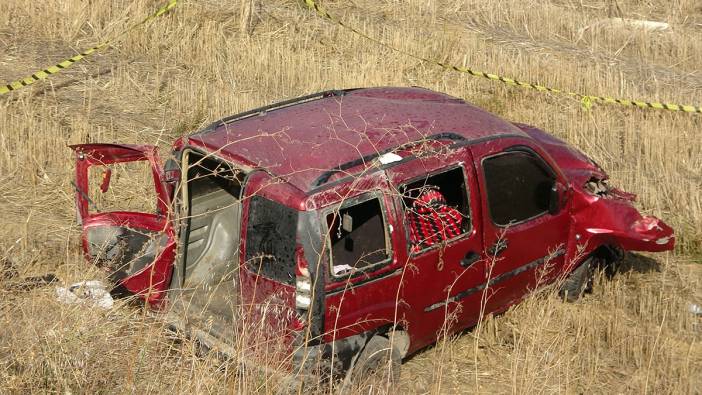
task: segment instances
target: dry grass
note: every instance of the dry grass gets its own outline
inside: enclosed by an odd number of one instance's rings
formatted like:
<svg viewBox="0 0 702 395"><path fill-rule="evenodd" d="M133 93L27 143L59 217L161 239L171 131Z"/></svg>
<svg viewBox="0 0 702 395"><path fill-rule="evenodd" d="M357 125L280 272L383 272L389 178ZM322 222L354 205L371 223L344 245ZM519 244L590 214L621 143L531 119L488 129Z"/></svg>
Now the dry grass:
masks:
<svg viewBox="0 0 702 395"><path fill-rule="evenodd" d="M175 11L115 44L112 48L50 80L0 99L0 173L3 226L0 230L0 258L8 255L23 275L56 272L63 282L99 277L80 257L71 186L73 163L66 144L89 142L154 143L166 149L173 139L220 117L278 100L330 88L390 85L418 85L459 96L512 120L533 124L558 135L589 154L608 171L618 185L639 195L641 211L661 216L677 230L678 246L674 253L630 260L631 270L599 283L594 294L575 304L564 304L548 293L537 295L500 317L490 319L480 329L442 342L410 359L403 367L402 389L433 393L499 392L694 393L702 392L702 322L687 312L688 302L702 302L702 172L701 117L692 115L599 106L585 113L576 100L509 88L416 62L318 19L294 0L229 2L202 0L183 2ZM701 104L702 16L698 2L683 0L659 5L634 1L435 1L325 1L329 11L406 50L482 70L588 93ZM174 342L165 337L163 328L138 309L121 303L110 313L56 303L52 286L27 292L10 289L6 280L0 284L0 387L6 392L269 392L270 387L235 375L213 357L199 358L189 341ZM161 4L156 1L3 0L0 4L0 80L11 81L54 63L108 37ZM578 29L601 18L621 17L668 21L674 29L669 34L599 28L578 38Z"/></svg>

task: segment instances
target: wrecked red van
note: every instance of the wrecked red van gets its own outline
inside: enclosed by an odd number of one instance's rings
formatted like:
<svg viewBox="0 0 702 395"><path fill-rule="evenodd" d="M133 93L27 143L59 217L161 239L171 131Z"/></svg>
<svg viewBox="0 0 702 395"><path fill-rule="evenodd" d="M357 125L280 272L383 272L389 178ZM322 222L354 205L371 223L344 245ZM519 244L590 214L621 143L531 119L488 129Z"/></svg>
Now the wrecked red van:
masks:
<svg viewBox="0 0 702 395"><path fill-rule="evenodd" d="M603 169L577 149L534 127L509 122L454 97L420 88L370 88L321 92L228 117L174 142L172 157L163 167L155 146L119 144L85 144L72 146L76 156L76 201L81 222L84 254L90 261L106 268L116 283L160 309L178 308L185 326L212 342L233 344L245 321L274 334L291 356L285 368L294 373L320 368L337 378L366 373L390 358L390 373L396 378L402 358L436 341L440 333L452 333L475 325L484 314L502 312L536 289L562 278L562 296L574 300L588 287L594 265L615 260L626 250L663 251L674 248L674 231L659 219L642 216L632 204L634 196L611 186ZM112 165L139 162L150 167L154 196L153 212L112 211L99 208L94 198L109 189ZM90 169L101 169L92 179ZM95 177L98 188L89 185Z"/></svg>

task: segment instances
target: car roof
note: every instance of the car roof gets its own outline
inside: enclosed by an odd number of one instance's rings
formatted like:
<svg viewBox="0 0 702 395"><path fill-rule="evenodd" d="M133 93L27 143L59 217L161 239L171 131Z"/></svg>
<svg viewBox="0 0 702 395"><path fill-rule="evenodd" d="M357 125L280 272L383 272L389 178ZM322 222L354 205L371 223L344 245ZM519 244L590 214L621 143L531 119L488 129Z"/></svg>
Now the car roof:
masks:
<svg viewBox="0 0 702 395"><path fill-rule="evenodd" d="M381 87L322 92L250 111L220 120L201 131L188 136L188 144L216 154L221 158L264 170L304 192L310 192L326 182L334 171L351 169L383 154L413 142L423 140L430 136L438 140L458 140L465 142L505 135L529 136L511 123L455 97L422 88Z"/></svg>

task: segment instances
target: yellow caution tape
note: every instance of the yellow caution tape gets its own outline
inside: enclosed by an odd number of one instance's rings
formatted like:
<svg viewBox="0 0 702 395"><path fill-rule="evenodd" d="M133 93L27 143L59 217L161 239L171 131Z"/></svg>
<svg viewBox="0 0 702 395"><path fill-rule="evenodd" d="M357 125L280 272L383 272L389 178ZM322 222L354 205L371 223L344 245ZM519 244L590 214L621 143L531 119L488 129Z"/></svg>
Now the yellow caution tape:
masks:
<svg viewBox="0 0 702 395"><path fill-rule="evenodd" d="M160 8L155 12L136 24L123 31L112 39L99 44L57 64L36 72L29 76L0 87L0 96L10 92L32 84L40 80L46 79L51 75L56 74L109 45L109 44L136 28L162 15L177 5L177 0L169 0L168 4Z"/></svg>
<svg viewBox="0 0 702 395"><path fill-rule="evenodd" d="M617 104L625 106L632 106L642 108L650 108L693 113L702 113L702 108L698 106L656 102L650 102L638 100L621 99L609 97L583 94L549 87L542 85L522 81L494 74L473 70L469 68L453 65L411 53L397 48L378 39L373 37L333 16L313 0L304 0L306 5L318 15L355 33L362 37L394 51L424 62L434 64L446 69L468 74L474 76L486 78L493 81L497 81L505 84L543 92L568 95L579 99L584 109L590 109L593 103L598 102L609 104Z"/></svg>

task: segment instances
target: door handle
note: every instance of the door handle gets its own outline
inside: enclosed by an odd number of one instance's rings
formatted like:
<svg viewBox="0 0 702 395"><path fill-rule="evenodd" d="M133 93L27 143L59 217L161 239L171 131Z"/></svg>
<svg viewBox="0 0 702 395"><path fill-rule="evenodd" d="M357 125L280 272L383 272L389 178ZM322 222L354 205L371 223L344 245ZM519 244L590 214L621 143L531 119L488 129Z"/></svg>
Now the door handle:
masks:
<svg viewBox="0 0 702 395"><path fill-rule="evenodd" d="M497 256L501 254L508 246L508 240L506 239L498 239L488 250L489 255L493 256Z"/></svg>
<svg viewBox="0 0 702 395"><path fill-rule="evenodd" d="M465 268L469 267L479 259L479 254L473 251L469 251L465 256L460 262L460 265Z"/></svg>

